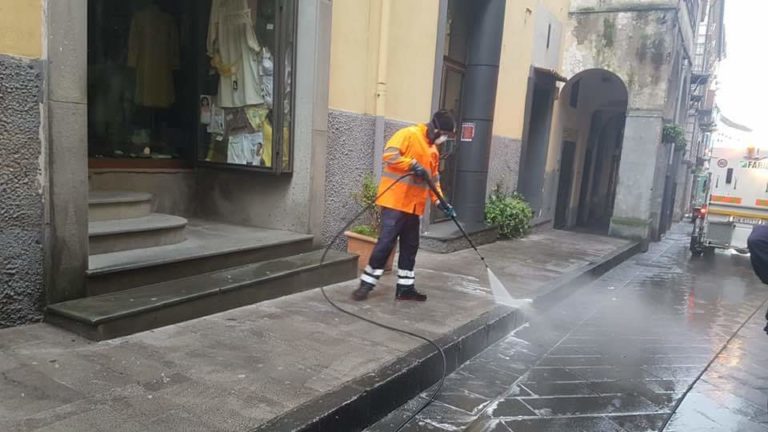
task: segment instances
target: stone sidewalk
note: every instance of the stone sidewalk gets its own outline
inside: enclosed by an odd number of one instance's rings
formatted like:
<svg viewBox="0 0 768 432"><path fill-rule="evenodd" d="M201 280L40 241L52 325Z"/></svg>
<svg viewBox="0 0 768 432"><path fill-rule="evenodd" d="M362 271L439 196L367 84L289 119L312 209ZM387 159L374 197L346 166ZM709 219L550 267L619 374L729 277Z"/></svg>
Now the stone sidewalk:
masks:
<svg viewBox="0 0 768 432"><path fill-rule="evenodd" d="M662 242L651 244L648 252L630 259L558 303L555 307L540 310L531 307L527 324L460 367L447 378L438 398L405 427L403 432L547 432L551 431L592 432L764 432L768 431L768 376L764 365L768 355L768 338L763 331L765 306L768 302L768 291L755 276L746 257L721 253L706 259L690 258L687 225L676 226ZM424 392L367 430L371 432L391 432L426 402L429 392Z"/></svg>
<svg viewBox="0 0 768 432"><path fill-rule="evenodd" d="M397 405L427 387L435 376L435 355L425 344L375 327L334 311L323 299L318 290L314 290L119 339L94 343L45 324L0 330L0 431L217 431L290 430L319 422L318 430L354 430L332 422L334 413L351 426L384 414L368 411L366 418L343 417L336 408L365 402L373 406ZM482 266L469 250L448 255L421 254L417 268L419 288L431 296L425 304L394 303L391 275L366 303L354 304L347 300L355 281L328 287L329 295L345 306L371 318L423 334L449 348L449 368L453 369L523 321L516 311L493 304ZM532 298L564 288L586 274L607 270L605 263L621 260L635 251L631 242L584 234L551 231L534 234L521 241L497 243L480 248L495 272L518 298ZM382 383L399 385L386 392L372 392L373 387L387 390Z"/></svg>

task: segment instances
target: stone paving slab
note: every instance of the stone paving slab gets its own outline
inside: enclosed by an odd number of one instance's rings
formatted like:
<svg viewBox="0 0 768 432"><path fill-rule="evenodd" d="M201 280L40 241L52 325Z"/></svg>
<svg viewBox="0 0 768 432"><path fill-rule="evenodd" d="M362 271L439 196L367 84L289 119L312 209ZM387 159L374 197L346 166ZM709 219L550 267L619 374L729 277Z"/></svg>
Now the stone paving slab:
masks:
<svg viewBox="0 0 768 432"><path fill-rule="evenodd" d="M671 419L665 430L669 432L700 431L736 432L747 431L768 431L768 371L765 364L768 359L768 336L763 330L765 322L763 305L713 361L711 365L694 385Z"/></svg>
<svg viewBox="0 0 768 432"><path fill-rule="evenodd" d="M75 430L79 432L100 431L251 431L325 401L336 406L360 396L385 376L391 377L421 361L431 373L417 375L423 388L438 378L432 350L426 345L338 313L324 302L318 290L314 290L110 341L94 343L45 324L0 330L0 430L5 432ZM487 323L514 312L493 302L478 260L461 252L455 255L420 255L418 284L431 298L424 304L394 302L393 277L388 275L366 303L354 303L347 299L356 282L329 287L329 294L346 307L387 324L409 329L454 346L448 353L454 368L467 355L485 348L482 344L504 335ZM586 270L630 243L604 237L555 232L535 235L525 242L505 242L484 247L483 252L497 269L502 280L517 293L534 294L538 284L553 283L580 265ZM526 274L537 274L534 284L516 277L516 271L532 263L540 263L536 270L529 269ZM498 386L506 386L517 378L516 372L498 374ZM410 397L406 389L418 393L412 381L405 381L398 397ZM470 328L482 336L463 341L457 332L467 335ZM446 394L446 403L460 403ZM516 354L521 361L528 359L524 354Z"/></svg>
<svg viewBox="0 0 768 432"><path fill-rule="evenodd" d="M669 431L768 431L768 373L763 365L768 358L768 337L762 331L762 313L768 293L751 272L747 258L719 255L713 260L691 260L687 251L687 237L680 226L665 241L652 245L648 253L635 257L579 290L552 309L534 308L528 324L461 367L446 380L444 393L451 397L440 397L438 406L426 408L405 430L410 431L532 432L553 431L658 431L672 414L675 404L729 339L753 313L761 312L742 332L752 331L742 338L736 337L696 386L673 419ZM372 432L390 432L423 395L368 429Z"/></svg>

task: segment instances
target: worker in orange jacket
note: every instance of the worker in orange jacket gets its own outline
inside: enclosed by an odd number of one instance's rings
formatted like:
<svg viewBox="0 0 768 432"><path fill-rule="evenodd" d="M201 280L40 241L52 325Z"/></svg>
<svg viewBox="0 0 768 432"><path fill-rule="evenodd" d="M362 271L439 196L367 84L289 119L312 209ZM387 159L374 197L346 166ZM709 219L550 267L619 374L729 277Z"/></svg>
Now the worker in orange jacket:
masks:
<svg viewBox="0 0 768 432"><path fill-rule="evenodd" d="M439 179L439 153L437 147L455 133L455 121L447 111L441 110L434 114L429 124L421 124L400 129L387 143L383 155L384 166L378 192L380 196L376 203L381 207L381 223L379 237L370 258L369 263L361 277L360 286L351 294L354 300L365 300L383 274L386 262L393 249L398 238L400 247L398 265L396 299L405 300L425 301L428 297L416 290L414 267L420 239L420 218L424 212L428 197L449 217L455 217L455 211L449 204L443 206L429 187L425 179L430 178L434 183L438 192L442 195ZM392 186L399 178L408 173L413 174L401 180Z"/></svg>

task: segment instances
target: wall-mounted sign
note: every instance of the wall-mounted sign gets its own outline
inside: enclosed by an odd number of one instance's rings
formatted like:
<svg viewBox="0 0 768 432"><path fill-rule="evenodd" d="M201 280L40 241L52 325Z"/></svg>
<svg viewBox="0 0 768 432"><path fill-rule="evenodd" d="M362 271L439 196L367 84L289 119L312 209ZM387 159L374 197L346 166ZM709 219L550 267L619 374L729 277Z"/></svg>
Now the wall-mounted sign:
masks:
<svg viewBox="0 0 768 432"><path fill-rule="evenodd" d="M462 123L460 140L463 142L470 142L474 139L476 127L476 124L472 122L465 122L467 123Z"/></svg>
<svg viewBox="0 0 768 432"><path fill-rule="evenodd" d="M717 166L720 168L726 168L728 165L728 161L725 159L719 159L717 162Z"/></svg>

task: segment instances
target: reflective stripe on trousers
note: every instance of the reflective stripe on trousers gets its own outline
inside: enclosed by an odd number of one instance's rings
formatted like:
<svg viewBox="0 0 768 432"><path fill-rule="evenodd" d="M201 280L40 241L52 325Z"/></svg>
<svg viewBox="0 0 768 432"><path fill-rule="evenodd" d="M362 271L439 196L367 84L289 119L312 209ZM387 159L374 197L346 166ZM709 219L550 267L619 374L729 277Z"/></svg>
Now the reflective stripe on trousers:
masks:
<svg viewBox="0 0 768 432"><path fill-rule="evenodd" d="M420 231L420 216L382 207L381 218L381 228L378 240L370 257L369 264L361 276L361 281L375 286L382 274L387 260L399 239L398 280L398 285L414 286L415 276L414 270L416 255L419 247Z"/></svg>

